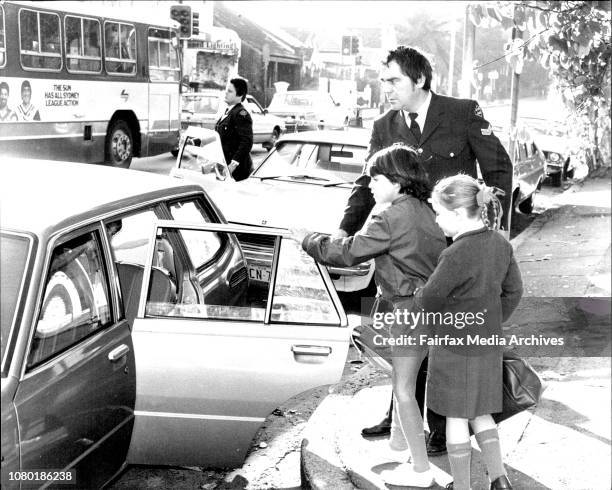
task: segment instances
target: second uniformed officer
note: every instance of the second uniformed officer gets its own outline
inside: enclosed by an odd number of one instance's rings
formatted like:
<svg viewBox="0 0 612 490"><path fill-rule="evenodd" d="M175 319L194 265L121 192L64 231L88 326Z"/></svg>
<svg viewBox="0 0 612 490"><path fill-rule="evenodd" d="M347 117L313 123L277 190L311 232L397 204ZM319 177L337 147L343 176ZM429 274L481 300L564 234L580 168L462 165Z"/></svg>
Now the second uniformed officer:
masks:
<svg viewBox="0 0 612 490"><path fill-rule="evenodd" d="M248 91L248 85L245 79L235 78L230 80L226 89L225 100L228 107L225 113L216 124L215 130L219 133L225 159L231 174L236 181L244 180L249 176L252 170L252 160L250 154L253 143L252 117L242 104Z"/></svg>

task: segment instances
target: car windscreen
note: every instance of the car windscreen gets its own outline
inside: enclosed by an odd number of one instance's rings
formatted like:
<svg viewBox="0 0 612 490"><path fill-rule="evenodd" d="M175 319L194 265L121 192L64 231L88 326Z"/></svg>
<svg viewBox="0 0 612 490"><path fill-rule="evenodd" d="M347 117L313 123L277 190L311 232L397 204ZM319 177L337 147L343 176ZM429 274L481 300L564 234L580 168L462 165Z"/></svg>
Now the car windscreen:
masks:
<svg viewBox="0 0 612 490"><path fill-rule="evenodd" d="M367 148L362 146L328 143L292 142L279 142L276 150L271 154L253 174L254 177L279 177L306 174L325 178L327 181L320 181L321 184L340 181L349 182L355 181L362 172L365 163Z"/></svg>
<svg viewBox="0 0 612 490"><path fill-rule="evenodd" d="M196 114L215 114L219 111L220 98L217 96L207 96L203 95L201 96L197 96L183 97L182 102L182 109Z"/></svg>
<svg viewBox="0 0 612 490"><path fill-rule="evenodd" d="M26 236L6 232L2 232L0 236L0 256L1 260L0 275L0 286L1 296L0 316L1 338L0 342L2 359L4 359L7 344L21 298L22 292L25 288L26 267L32 247L32 239Z"/></svg>

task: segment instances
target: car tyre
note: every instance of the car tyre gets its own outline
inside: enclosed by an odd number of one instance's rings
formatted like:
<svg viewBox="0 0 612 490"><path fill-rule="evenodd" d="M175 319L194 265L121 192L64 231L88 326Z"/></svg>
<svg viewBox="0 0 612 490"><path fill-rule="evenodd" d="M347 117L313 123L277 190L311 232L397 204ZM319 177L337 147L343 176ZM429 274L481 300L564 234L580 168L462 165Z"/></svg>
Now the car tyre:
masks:
<svg viewBox="0 0 612 490"><path fill-rule="evenodd" d="M551 175L551 183L553 187L561 187L563 179L563 174L564 174L563 170L560 170L560 171L556 173Z"/></svg>
<svg viewBox="0 0 612 490"><path fill-rule="evenodd" d="M535 209L536 197L538 190L537 188L529 197L518 205L518 209L522 214L528 215L532 213Z"/></svg>
<svg viewBox="0 0 612 490"><path fill-rule="evenodd" d="M129 168L132 160L134 146L132 132L128 124L123 120L120 119L113 122L107 134L106 143L106 158L105 163L111 166L121 168Z"/></svg>

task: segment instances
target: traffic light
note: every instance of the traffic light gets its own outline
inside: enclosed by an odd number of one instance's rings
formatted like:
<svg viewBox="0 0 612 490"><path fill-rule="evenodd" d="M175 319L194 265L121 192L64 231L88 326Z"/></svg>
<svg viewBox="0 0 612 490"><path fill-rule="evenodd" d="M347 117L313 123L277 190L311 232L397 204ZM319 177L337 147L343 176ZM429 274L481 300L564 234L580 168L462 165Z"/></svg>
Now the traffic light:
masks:
<svg viewBox="0 0 612 490"><path fill-rule="evenodd" d="M355 55L359 53L359 38L356 36L352 36L351 49L351 50L350 54Z"/></svg>
<svg viewBox="0 0 612 490"><path fill-rule="evenodd" d="M192 35L195 36L199 34L199 13L194 11L193 13L192 11Z"/></svg>
<svg viewBox="0 0 612 490"><path fill-rule="evenodd" d="M351 53L351 37L349 36L342 36L342 54L345 55L350 55Z"/></svg>
<svg viewBox="0 0 612 490"><path fill-rule="evenodd" d="M187 5L173 5L170 9L170 15L171 19L175 20L180 24L179 31L179 38L187 38L191 37L192 22L191 13L191 7Z"/></svg>

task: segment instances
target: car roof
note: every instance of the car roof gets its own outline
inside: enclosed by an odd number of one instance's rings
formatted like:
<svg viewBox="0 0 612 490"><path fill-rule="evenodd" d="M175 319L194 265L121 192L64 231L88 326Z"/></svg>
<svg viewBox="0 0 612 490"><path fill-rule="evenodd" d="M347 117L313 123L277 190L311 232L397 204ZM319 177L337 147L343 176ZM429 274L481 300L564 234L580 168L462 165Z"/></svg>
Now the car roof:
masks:
<svg viewBox="0 0 612 490"><path fill-rule="evenodd" d="M326 92L322 92L318 90L289 90L291 91L279 92L276 94L319 94L323 95L327 94Z"/></svg>
<svg viewBox="0 0 612 490"><path fill-rule="evenodd" d="M191 191L202 191L201 187L192 184L188 186L173 178L134 170L112 168L99 165L42 160L32 160L16 158L4 158L3 162L2 177L0 181L0 224L2 228L34 233L41 235L46 231L62 228L76 222L158 198L168 197Z"/></svg>
<svg viewBox="0 0 612 490"><path fill-rule="evenodd" d="M182 97L186 97L207 96L218 96L223 95L224 92L221 90L217 90L211 89L209 90L202 90L195 92L186 92L182 94Z"/></svg>
<svg viewBox="0 0 612 490"><path fill-rule="evenodd" d="M370 130L353 128L348 130L317 130L283 134L279 139L277 144L289 141L349 145L367 147L371 133Z"/></svg>

